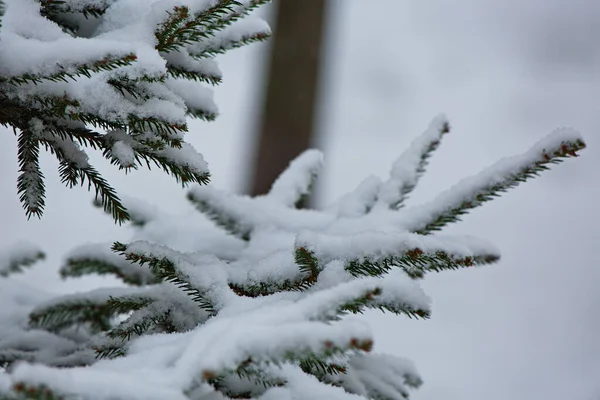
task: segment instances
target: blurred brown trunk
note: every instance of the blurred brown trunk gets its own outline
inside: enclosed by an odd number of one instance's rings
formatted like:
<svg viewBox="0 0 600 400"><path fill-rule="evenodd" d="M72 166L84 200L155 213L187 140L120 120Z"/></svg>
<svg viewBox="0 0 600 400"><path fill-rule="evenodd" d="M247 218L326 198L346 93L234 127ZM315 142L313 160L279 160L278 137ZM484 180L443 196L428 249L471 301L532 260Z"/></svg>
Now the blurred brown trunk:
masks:
<svg viewBox="0 0 600 400"><path fill-rule="evenodd" d="M271 39L271 54L262 119L259 123L257 155L254 164L253 184L251 190L252 195L267 193L272 183L293 158L309 147L312 139L315 122L315 110L320 68L320 60L325 14L325 0L279 0L276 4L276 19L273 37Z"/></svg>

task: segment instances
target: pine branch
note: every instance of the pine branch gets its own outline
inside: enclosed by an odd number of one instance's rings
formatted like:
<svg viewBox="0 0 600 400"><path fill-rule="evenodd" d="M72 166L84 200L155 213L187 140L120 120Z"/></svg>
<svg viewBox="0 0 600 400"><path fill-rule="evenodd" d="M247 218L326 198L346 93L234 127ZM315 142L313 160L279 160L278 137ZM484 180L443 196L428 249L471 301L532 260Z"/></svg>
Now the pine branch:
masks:
<svg viewBox="0 0 600 400"><path fill-rule="evenodd" d="M229 282L229 286L237 295L245 297L255 297L266 296L285 291L303 291L307 290L315 284L321 271L318 260L313 252L303 247L297 247L295 250L295 263L298 265L300 274L294 279L287 279L283 281L268 281L247 285L242 285Z"/></svg>
<svg viewBox="0 0 600 400"><path fill-rule="evenodd" d="M355 259L348 261L345 265L345 269L351 274L356 277L363 276L380 276L389 272L392 268L397 267L402 268L411 278L422 278L426 272L432 271L439 272L445 270L451 270L489 264L499 261L499 255L495 254L485 254L462 257L457 257L442 251L424 251L419 248L414 248L408 251L395 254L389 254L366 256L360 259Z"/></svg>
<svg viewBox="0 0 600 400"><path fill-rule="evenodd" d="M327 377L329 381L342 387L349 393L354 393L376 399L408 399L410 394L409 389L415 389L421 386L423 382L412 364L404 359L386 354L359 354L349 358L347 364L347 374ZM356 388L360 388L358 393Z"/></svg>
<svg viewBox="0 0 600 400"><path fill-rule="evenodd" d="M302 280L300 286L304 289L309 287L316 283L319 275L322 269L317 258L313 252L304 247L297 247L295 250L295 262L299 267L300 271L306 276Z"/></svg>
<svg viewBox="0 0 600 400"><path fill-rule="evenodd" d="M30 130L22 130L18 137L18 152L19 174L17 181L17 187L20 200L28 219L33 215L41 218L45 205L45 191L44 176L40 168L39 161L39 143L34 133Z"/></svg>
<svg viewBox="0 0 600 400"><path fill-rule="evenodd" d="M117 78L109 78L106 82L110 85L116 90L123 96L130 96L136 100L147 100L151 98L149 94L144 89L140 87L140 81L130 79L124 76Z"/></svg>
<svg viewBox="0 0 600 400"><path fill-rule="evenodd" d="M181 134L183 132L187 132L188 130L187 124L181 124L166 122L154 117L141 118L132 114L128 116L128 129L132 132L147 132L149 131L157 134L170 146L175 147L179 147L182 145Z"/></svg>
<svg viewBox="0 0 600 400"><path fill-rule="evenodd" d="M126 342L122 342L122 343L118 345L114 344L110 344L94 346L92 348L96 354L96 359L112 359L116 358L123 357L127 354Z"/></svg>
<svg viewBox="0 0 600 400"><path fill-rule="evenodd" d="M383 183L377 176L370 176L366 178L352 191L343 196L340 200L329 207L328 211L338 215L338 217L360 217L371 212L377 202L379 190Z"/></svg>
<svg viewBox="0 0 600 400"><path fill-rule="evenodd" d="M172 12L168 12L168 17L159 27L155 33L157 40L156 50L167 53L172 52L186 45L192 45L207 39L215 35L217 31L222 30L258 7L269 2L268 0L259 0L251 1L245 4L232 0L219 0L214 6L210 7L205 10L194 15L191 14L188 6L175 6ZM260 40L257 38L254 40L247 38L246 43L254 42Z"/></svg>
<svg viewBox="0 0 600 400"><path fill-rule="evenodd" d="M223 206L223 199L216 191L201 187L196 187L189 191L186 198L194 205L196 209L205 215L217 225L232 235L246 241L250 240L250 235L253 228L242 222L236 215L233 215L227 208Z"/></svg>
<svg viewBox="0 0 600 400"><path fill-rule="evenodd" d="M198 50L192 50L191 56L200 59L212 58L218 55L224 54L230 50L240 48L251 44L265 41L271 37L271 32L254 32L256 33L245 34L236 39L230 39L224 38L220 40L211 40L209 39L200 46L198 46Z"/></svg>
<svg viewBox="0 0 600 400"><path fill-rule="evenodd" d="M103 151L105 155L112 156L102 136L86 129L84 125L108 131L117 129L126 131L130 136L156 134L167 145L160 149L136 147L135 162L155 165L174 176L183 184L192 182L207 183L210 177L207 169L199 171L191 157L185 158L183 152L174 151L184 146L183 135L189 129L184 121L164 120L163 113L153 112L149 103L157 101L170 103L188 116L210 121L216 119L216 111L201 98L197 100L193 93L183 86L171 88L168 81L204 81L215 84L222 80L218 70L210 67L210 61L191 57L186 47L209 40L216 32L264 2L252 2L246 5L232 1L213 1L208 9L192 14L186 6L175 7L163 22L156 27L159 51L153 56L145 53L142 61L127 50L121 54L112 50L96 56L97 60L75 63L65 60L49 66L39 65L8 72L0 78L0 125L11 127L18 132L29 129L29 122L33 117L43 122L46 133ZM83 18L100 19L112 4L113 0L76 1L56 0L38 0L40 14L61 27L76 39L85 34L85 40L96 41L95 34L81 31L85 24L94 24L99 21L84 22ZM70 89L75 82L80 89L92 89L83 78L99 79L101 84L108 83L121 101L129 102L132 109L144 109L138 114L123 115L121 109L112 116L109 112L99 112L98 105L83 98L52 94L62 86L47 83L67 83ZM110 186L92 167L76 169L67 161L61 163L60 170L63 181L71 186L88 181L88 188L94 187L99 196L118 222L127 220L127 212L119 206L118 198ZM21 171L19 194L23 201L27 216L42 215L44 204L43 176L36 160L27 171ZM184 50L187 59L182 59L182 65L172 63L168 53L176 49ZM260 39L261 35L242 38L229 36L241 43L231 43L231 48ZM160 66L152 57L162 57L167 63L165 72L156 70ZM38 151L33 147L33 136L27 154L37 160ZM133 162L119 165L127 171L137 165ZM33 192L39 197L35 201L25 198ZM254 25L248 28L254 31L267 29ZM64 90L64 93L84 93L80 90ZM231 32L234 36L247 29L238 29ZM4 10L0 8L0 26ZM128 72L134 72L136 77L129 77ZM52 47L54 38L47 45ZM112 93L109 89L106 94L110 97ZM146 70L153 71L140 76ZM5 4L0 0L0 7ZM21 138L26 141L26 134ZM43 57L38 61L45 62Z"/></svg>
<svg viewBox="0 0 600 400"><path fill-rule="evenodd" d="M529 151L519 156L508 159L502 160L481 172L480 174L464 180L440 195L432 203L406 210L410 218L407 222L407 227L410 231L420 234L426 235L440 230L448 224L460 221L461 217L473 209L528 180L537 176L543 171L548 170L551 164L557 164L570 157L577 157L576 152L586 147L580 136L569 130L559 130L544 140L540 142Z"/></svg>
<svg viewBox="0 0 600 400"><path fill-rule="evenodd" d="M213 112L198 108L192 108L188 106L188 109L186 115L192 118L199 119L205 121L212 121L216 120L217 114Z"/></svg>
<svg viewBox="0 0 600 400"><path fill-rule="evenodd" d="M390 177L379 189L377 203L391 209L398 209L402 207L404 202L407 197L416 187L420 178L423 174L430 158L433 153L439 146L442 136L446 134L450 131L450 126L445 116L441 115L434 119L426 131L411 144L393 164L390 173Z"/></svg>
<svg viewBox="0 0 600 400"><path fill-rule="evenodd" d="M127 320L122 322L115 328L106 333L107 337L114 339L118 338L124 341L129 341L133 337L138 337L144 335L154 328L159 327L169 327L161 330L170 333L177 331L173 328L169 317L170 315L170 310L167 310L166 312L160 315L146 315L134 322L131 321L131 317Z"/></svg>
<svg viewBox="0 0 600 400"><path fill-rule="evenodd" d="M287 382L281 378L270 374L266 372L265 363L254 362L251 357L238 365L237 369L229 369L222 371L220 375L212 377L208 373L206 377L209 384L211 384L215 390L232 399L249 399L257 397L264 393L265 389L284 386Z"/></svg>
<svg viewBox="0 0 600 400"><path fill-rule="evenodd" d="M218 18L211 19L208 30L212 34L223 29L247 15L259 7L270 2L270 0L252 0L248 1L244 4L236 1L226 0L220 0L219 4L213 8L217 8L220 6L228 12L216 13L211 9L207 10L207 14L215 15Z"/></svg>
<svg viewBox="0 0 600 400"><path fill-rule="evenodd" d="M134 148L136 160L140 163L145 162L148 168L151 169L151 162L165 172L173 176L176 180L184 186L190 183L197 183L201 185L205 185L209 183L211 174L207 172L205 167L195 165L187 160L183 153L192 149L188 146L181 150L173 147L168 147L157 150L147 147L138 147ZM183 157L183 160L179 158L180 152Z"/></svg>
<svg viewBox="0 0 600 400"><path fill-rule="evenodd" d="M0 76L0 83L7 83L11 85L18 86L29 83L36 84L46 81L57 82L68 82L68 78L75 81L77 77L83 76L87 78L91 78L93 73L105 71L111 71L121 67L129 66L138 59L134 54L131 53L124 56L117 56L109 55L102 59L97 61L71 66L56 65L55 68L58 72L47 75L26 73L21 75L6 78Z"/></svg>
<svg viewBox="0 0 600 400"><path fill-rule="evenodd" d="M105 147L104 135L93 131L82 126L69 126L68 130L61 128L52 121L47 120L43 122L45 126L45 132L51 134L51 135L64 141L71 141L77 145L90 148L94 150L101 150Z"/></svg>
<svg viewBox="0 0 600 400"><path fill-rule="evenodd" d="M37 261L45 259L45 253L43 252L35 246L27 245L21 245L14 249L10 249L0 252L0 277L6 277L12 273L21 272L26 267L28 267L36 263Z"/></svg>
<svg viewBox="0 0 600 400"><path fill-rule="evenodd" d="M216 75L201 71L194 71L186 70L185 68L167 63L167 71L169 76L176 79L183 79L191 81L202 82L207 83L213 85L217 85L222 82L222 78L220 75Z"/></svg>
<svg viewBox="0 0 600 400"><path fill-rule="evenodd" d="M203 380L213 385L217 390L221 390L222 386L218 384L231 372L237 373L238 377L252 380L265 388L284 385L285 381L278 379L274 381L260 368L260 364L273 365L278 366L285 362L307 367L316 365L318 359L326 359L338 355L367 353L372 350L373 342L369 339L353 338L346 343L342 344L336 344L332 341L323 341L321 350L314 352L300 347L294 346L287 349L281 349L284 353L279 358L261 355L251 355L245 360L241 362L235 370L214 371L206 370L202 372L202 376Z"/></svg>
<svg viewBox="0 0 600 400"><path fill-rule="evenodd" d="M86 163L78 163L74 162L71 156L53 139L39 139L57 158L59 162L59 173L62 182L70 188L79 185L83 186L86 180L88 181L88 192L94 187L96 198L100 199L105 212L112 214L114 220L120 224L129 220L129 215L126 209L121 202L115 191L101 175L97 172L95 168Z"/></svg>
<svg viewBox="0 0 600 400"><path fill-rule="evenodd" d="M379 296L381 296L383 292L379 287L372 290L368 290L362 295L343 305L339 309L340 313L350 313L355 314L360 313L362 314L365 308L378 309L382 311L389 311L397 315L403 314L411 318L422 318L426 319L430 317L430 310L424 309L416 308L409 304L401 304L401 305L390 303L383 301L377 301Z"/></svg>
<svg viewBox="0 0 600 400"><path fill-rule="evenodd" d="M127 210L130 216L130 224L136 228L143 228L148 223L157 219L161 212L158 208L133 198L126 197L122 199ZM113 263L122 267L132 265L129 263L122 264L122 258L118 257L119 262L115 258ZM101 202L96 198L92 201L92 205L98 208L102 208ZM110 253L102 253L101 257L111 257L107 254L114 255L111 251ZM137 272L132 275L139 275L139 268L135 268ZM131 272L128 267L128 273Z"/></svg>
<svg viewBox="0 0 600 400"><path fill-rule="evenodd" d="M30 314L30 326L38 328L42 328L51 332L58 332L72 326L76 326L88 324L93 332L103 332L111 329L111 319L114 315L113 311L105 303L82 298L72 301L67 301L46 307L39 308Z"/></svg>
<svg viewBox="0 0 600 400"><path fill-rule="evenodd" d="M112 245L112 250L123 256L128 260L139 264L143 267L146 263L158 279L172 283L183 291L204 310L211 314L217 313L213 303L205 291L195 286L189 279L189 277L180 270L175 263L166 256L158 257L160 256L149 255L128 250L128 245L117 242ZM170 253L176 254L176 252L169 250ZM160 246L164 250L166 247Z"/></svg>
<svg viewBox="0 0 600 400"><path fill-rule="evenodd" d="M161 280L150 274L139 273L137 266L134 270L133 265L129 265L129 263L125 263L120 259L121 262L114 262L107 257L96 256L92 254L89 256L78 255L80 256L72 256L67 259L65 264L60 270L60 274L62 278L73 277L79 277L91 274L106 275L112 275L120 279L126 284L138 286L148 285L160 283Z"/></svg>
<svg viewBox="0 0 600 400"><path fill-rule="evenodd" d="M155 300L142 294L138 295L133 295L130 290L119 296L115 296L115 291L105 292L100 289L96 294L92 292L83 297L79 294L63 296L49 305L43 305L33 310L29 316L30 327L41 328L51 332L59 332L70 327L88 324L94 333L105 332L112 328L112 319L117 316L134 311L146 306Z"/></svg>
<svg viewBox="0 0 600 400"><path fill-rule="evenodd" d="M303 208L307 206L307 202L319 173L322 167L323 161L323 156L321 152L317 150L307 150L291 161L289 165L279 176L272 185L267 197L275 201L288 207Z"/></svg>
<svg viewBox="0 0 600 400"><path fill-rule="evenodd" d="M114 314L126 314L132 311L140 310L148 306L156 301L156 300L143 294L138 295L128 295L116 297L114 296L109 296L107 301L106 306L112 310Z"/></svg>
<svg viewBox="0 0 600 400"><path fill-rule="evenodd" d="M299 366L305 373L313 375L320 378L327 374L331 375L346 374L346 367L337 363L332 362L328 362L314 356L310 356L300 361Z"/></svg>
<svg viewBox="0 0 600 400"><path fill-rule="evenodd" d="M86 19L91 17L98 18L102 16L106 11L111 2L106 0L101 0L103 1L96 0L92 3L80 2L72 2L68 3L63 0L40 0L40 13L44 16L52 20L56 20L61 14L68 13L81 13Z"/></svg>

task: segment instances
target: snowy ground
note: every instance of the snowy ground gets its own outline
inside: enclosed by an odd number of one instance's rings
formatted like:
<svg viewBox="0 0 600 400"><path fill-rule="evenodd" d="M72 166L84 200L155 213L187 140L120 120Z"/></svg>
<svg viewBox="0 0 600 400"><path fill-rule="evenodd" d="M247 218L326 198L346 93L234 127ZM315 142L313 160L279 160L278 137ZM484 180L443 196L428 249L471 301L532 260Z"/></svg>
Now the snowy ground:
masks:
<svg viewBox="0 0 600 400"><path fill-rule="evenodd" d="M600 281L600 256L597 250L600 195L598 181L600 130L600 46L596 45L600 23L600 4L587 0L524 0L450 2L439 0L425 2L332 0L331 40L327 49L327 71L322 103L321 148L326 151L327 167L319 192L323 203L353 187L363 176L373 173L384 177L393 158L441 111L452 120L453 131L444 141L411 203L422 202L462 178L506 155L518 154L556 127L569 125L583 132L589 146L580 159L570 161L466 217L464 222L448 230L471 234L493 241L503 252L503 262L491 267L429 276L422 286L433 299L433 319L423 323L375 313L368 316L378 336L377 349L412 357L425 378L425 386L413 396L417 400L581 399L590 400L600 397L599 295L595 285ZM127 229L114 227L111 220L89 205L90 195L83 189L70 191L61 187L51 157L46 157L48 208L43 220L27 222L16 198L15 138L8 132L0 136L0 202L3 244L28 238L42 245L49 253L49 261L20 279L50 291L83 290L98 285L98 279L60 283L55 274L63 253L81 242L128 240ZM214 124L194 123L189 138L210 162L214 185L239 191L245 186L245 161L252 148L253 117L265 46L240 50L220 59L226 83L215 91L222 117ZM157 205L188 210L183 191L160 173L137 172L125 177L104 164L101 168L123 194L142 195Z"/></svg>

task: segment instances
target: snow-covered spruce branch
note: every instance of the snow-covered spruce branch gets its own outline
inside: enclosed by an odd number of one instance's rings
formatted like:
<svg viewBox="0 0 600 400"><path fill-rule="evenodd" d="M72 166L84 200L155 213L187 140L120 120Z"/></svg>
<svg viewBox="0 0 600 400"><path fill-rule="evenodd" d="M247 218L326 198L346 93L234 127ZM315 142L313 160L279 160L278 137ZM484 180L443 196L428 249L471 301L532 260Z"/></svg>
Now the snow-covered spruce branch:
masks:
<svg viewBox="0 0 600 400"><path fill-rule="evenodd" d="M201 45L192 47L190 50L190 54L194 57L200 59L210 57L214 57L218 55L223 54L230 50L243 47L254 43L266 41L270 36L270 29L265 24L260 31L253 33L241 33L235 36L225 36L222 38L217 33L215 39L210 39Z"/></svg>
<svg viewBox="0 0 600 400"><path fill-rule="evenodd" d="M34 134L30 129L20 131L18 138L18 149L17 154L19 169L19 175L17 179L17 187L19 198L28 218L33 215L37 216L41 216L45 207L45 190L44 177L39 164L39 143Z"/></svg>
<svg viewBox="0 0 600 400"><path fill-rule="evenodd" d="M67 13L81 14L87 19L91 17L95 17L97 18L102 16L113 2L112 0L97 0L92 3L80 2L68 2L61 0L40 0L41 10L41 14L52 20L59 20Z"/></svg>
<svg viewBox="0 0 600 400"><path fill-rule="evenodd" d="M69 83L68 78L74 81L81 77L91 78L93 74L96 74L103 71L111 71L123 67L130 66L135 62L137 58L133 53L118 56L108 55L103 58L96 61L81 64L77 64L65 66L60 64L57 64L51 74L39 73L25 73L20 75L5 77L0 76L0 83L6 83L14 86L18 86L26 84L37 84L45 81L54 82L64 82Z"/></svg>
<svg viewBox="0 0 600 400"><path fill-rule="evenodd" d="M280 204L288 207L301 208L306 207L306 203L320 172L323 165L323 156L321 152L314 150L307 150L291 162L287 169L274 181L266 197Z"/></svg>
<svg viewBox="0 0 600 400"><path fill-rule="evenodd" d="M126 163L122 158L113 163L124 169L155 165L183 183L207 183L210 177L206 165L200 170L196 167L204 162L199 153L187 149L183 134L188 131L186 117L214 120L218 112L208 92L198 82L218 84L222 78L212 58L216 53L268 38L270 31L264 22L237 25L236 21L266 1L220 1L191 0L182 5L175 1L160 2L153 6L151 15L136 12L137 5L129 0L68 2L51 0L7 0L0 19L0 125L11 127L19 137L21 160L27 157L27 169L23 170L17 186L27 217L43 215L45 196L42 173L38 161L40 141L23 132L29 130L33 119L40 120L47 134L100 151L112 162L119 158L117 154L130 154ZM92 166L78 170L80 180L87 179L96 190L101 192L100 200L118 222L125 222L130 215L119 207L119 200L112 188ZM129 146L107 140L101 131L119 130L131 138ZM77 174L60 160L62 177L72 182ZM27 28L22 27L23 16L27 16ZM198 56L199 49L208 50Z"/></svg>
<svg viewBox="0 0 600 400"><path fill-rule="evenodd" d="M429 160L433 153L439 146L442 136L450 132L450 125L445 115L440 115L433 120L427 130L420 136L411 143L411 144L392 165L390 172L390 177L378 189L375 206L379 205L385 207L392 209L398 209L402 207L404 202L407 197L416 187L419 179L424 173Z"/></svg>
<svg viewBox="0 0 600 400"><path fill-rule="evenodd" d="M208 170L208 166L202 155L195 150L192 146L186 143L179 143L169 146L152 134L130 136L124 131L119 129L108 132L105 136L104 156L121 169L137 168L138 165L145 165L149 170L154 165L171 175L179 182L185 185L190 183L207 184L211 178Z"/></svg>
<svg viewBox="0 0 600 400"><path fill-rule="evenodd" d="M236 206L230 207L231 201L229 196L213 190L204 191L197 187L190 190L187 195L188 200L195 206L197 210L204 214L219 226L232 235L244 240L249 240L252 229L252 225L243 220Z"/></svg>
<svg viewBox="0 0 600 400"><path fill-rule="evenodd" d="M189 295L192 300L208 313L213 314L217 312L217 305L212 297L210 282L204 285L193 279L191 275L194 268L198 270L198 265L194 265L196 262L188 256L165 247L160 247L154 246L147 242L138 241L127 245L117 242L113 243L112 250L119 253L124 256L126 260L137 263L143 267L146 263L157 279L172 283Z"/></svg>
<svg viewBox="0 0 600 400"><path fill-rule="evenodd" d="M473 238L424 237L416 234L404 233L398 233L366 232L347 236L319 234L304 232L296 238L296 249L308 252L322 264L335 260L344 260L345 270L354 276L380 276L385 274L396 267L403 269L410 277L415 278L423 277L426 272L454 269L492 263L498 261L500 257L498 250L489 244Z"/></svg>
<svg viewBox="0 0 600 400"><path fill-rule="evenodd" d="M206 38L212 37L217 32L222 30L253 9L269 1L255 1L245 4L232 0L220 0L213 6L198 12L192 12L188 6L175 6L172 11L168 12L168 16L155 32L155 35L158 42L157 46L157 50L164 52L172 52L187 45L199 42ZM269 37L263 35L263 39Z"/></svg>
<svg viewBox="0 0 600 400"><path fill-rule="evenodd" d="M229 233L244 240L249 240L252 231L264 212L274 205L278 208L291 209L299 209L304 208L323 164L323 158L322 153L316 150L307 150L290 163L289 167L275 180L269 192L254 199L246 196L234 196L211 189L199 187L194 188L188 192L188 200L200 211ZM256 206L259 201L262 205L261 209L257 210Z"/></svg>
<svg viewBox="0 0 600 400"><path fill-rule="evenodd" d="M164 56L167 61L168 73L171 78L180 78L192 81L202 82L214 85L221 83L222 79L222 74L216 63L211 59L198 61L187 52L179 50L168 53ZM203 119L211 120L210 116L206 116Z"/></svg>
<svg viewBox="0 0 600 400"><path fill-rule="evenodd" d="M303 247L297 247L294 252L294 260L297 267L297 273L289 278L281 280L270 279L262 280L258 277L249 283L243 284L229 281L229 286L238 296L253 297L265 296L284 291L303 291L307 290L314 285L317 281L322 268L319 266L319 262L312 252Z"/></svg>
<svg viewBox="0 0 600 400"><path fill-rule="evenodd" d="M136 286L140 286L160 283L162 280L153 274L150 269L142 268L136 265L111 251L108 244L104 246L92 245L87 245L81 246L73 250L67 257L64 265L60 270L60 274L62 278L84 276L89 274L110 275L117 277L127 284Z"/></svg>
<svg viewBox="0 0 600 400"><path fill-rule="evenodd" d="M427 234L441 229L450 223L460 221L462 215L526 181L537 176L543 171L548 170L551 164L557 164L570 157L577 157L576 152L585 148L585 143L578 133L569 129L559 129L533 146L530 150L521 155L499 161L475 176L465 179L437 197L431 203L411 208L406 211L407 218L406 225L408 230L421 234Z"/></svg>
<svg viewBox="0 0 600 400"><path fill-rule="evenodd" d="M73 326L88 325L92 332L104 332L110 330L112 326L112 318L141 308L149 304L151 299L146 296L140 295L143 291L127 289L99 289L90 293L63 296L33 310L30 315L30 326L51 332L57 332Z"/></svg>
<svg viewBox="0 0 600 400"><path fill-rule="evenodd" d="M107 246L95 245L80 248L66 258L75 262L67 274L111 273L136 286L131 293L122 289L78 294L76 299L62 298L35 308L48 311L48 334L66 338L66 332L82 329L88 333L78 352L33 359L46 366L15 362L9 374L1 375L0 390L8 393L15 383L42 387L64 397L102 393L103 398L202 400L213 397L272 399L403 399L423 382L410 362L383 354L372 354L373 338L368 328L350 315L373 309L420 318L430 318L430 301L416 280L428 272L466 267L497 261L500 252L488 243L469 237L418 234L406 229L415 218L437 219L434 208L418 213L415 209L390 207L414 188L427 160L448 127L439 117L411 147L415 157L403 154L394 165L387 183L371 176L354 192L324 211L296 208L309 193L322 159L316 150L302 155L281 175L267 195L254 197L230 195L206 186L191 189L190 197L221 226L206 224L190 230L189 214L178 218L145 206L124 202L139 214L134 236L129 244L115 243L112 249L121 255L107 255ZM541 169L584 145L571 131L560 131L541 143L532 163ZM90 321L82 316L97 304L102 305L101 319L106 329L89 331ZM123 144L114 152L125 161L134 153L126 151L130 142L115 133L111 135ZM51 365L80 365L87 360L87 368L54 369ZM488 187L498 183L497 176L485 175ZM137 272L130 261L151 266ZM528 165L521 157L506 167ZM202 308L196 296L211 306ZM26 353L11 353L27 361ZM12 347L5 347L7 358ZM69 315L61 318L61 309Z"/></svg>
<svg viewBox="0 0 600 400"><path fill-rule="evenodd" d="M25 242L15 244L6 249L0 249L0 277L5 277L11 274L21 272L24 268L29 267L41 260L45 259L45 254L38 246Z"/></svg>
<svg viewBox="0 0 600 400"><path fill-rule="evenodd" d="M403 399L408 398L410 394L409 389L415 389L421 386L422 382L412 362L405 359L386 354L369 354L357 354L349 359L345 374L332 375L328 374L322 379L345 388L349 392L358 394L367 398Z"/></svg>
<svg viewBox="0 0 600 400"><path fill-rule="evenodd" d="M129 224L137 228L142 228L150 222L154 221L161 212L158 208L138 199L124 196L122 200L130 216ZM97 245L93 245L97 249L95 251L101 252L103 254L108 254L112 255L115 254L109 251L110 246L106 246L106 249L102 249ZM95 207L102 208L102 204L96 198L91 202ZM107 256L117 258L119 257Z"/></svg>

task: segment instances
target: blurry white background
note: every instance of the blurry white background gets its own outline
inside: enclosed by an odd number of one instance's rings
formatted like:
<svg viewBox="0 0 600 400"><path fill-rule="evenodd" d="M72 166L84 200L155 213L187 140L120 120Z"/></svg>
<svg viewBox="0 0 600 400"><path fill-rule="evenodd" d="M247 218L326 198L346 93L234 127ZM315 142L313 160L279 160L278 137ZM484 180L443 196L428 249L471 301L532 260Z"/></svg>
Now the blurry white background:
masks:
<svg viewBox="0 0 600 400"><path fill-rule="evenodd" d="M319 188L319 201L324 204L351 189L368 173L385 177L392 161L439 111L448 114L453 128L434 157L418 191L411 198L411 204L425 201L461 178L474 173L502 157L520 153L544 135L561 126L571 126L581 131L589 145L578 160L570 160L465 217L463 222L446 231L480 236L495 243L503 251L503 262L494 266L428 276L422 285L433 300L433 317L427 322L374 313L367 315L377 334L376 349L409 357L416 362L426 382L413 398L417 400L497 400L509 398L533 400L600 399L600 254L600 188L598 174L600 163L600 2L593 0L464 0L459 2L392 0L331 0L320 114L319 147L326 152L326 169ZM42 220L27 221L16 196L16 137L3 129L0 139L0 236L4 245L26 238L46 249L49 259L18 279L51 292L85 290L110 281L96 278L61 283L56 273L65 251L85 242L128 240L128 229L114 226L111 219L90 205L91 195L84 189L69 190L61 186L52 157L43 156L47 186L47 210ZM193 122L188 138L209 160L215 186L236 191L244 187L259 102L266 45L255 45L219 58L225 81L214 93L222 114L216 123ZM159 206L193 213L185 199L185 192L171 179L157 171L141 171L125 176L94 155L91 159L122 194L142 197Z"/></svg>

